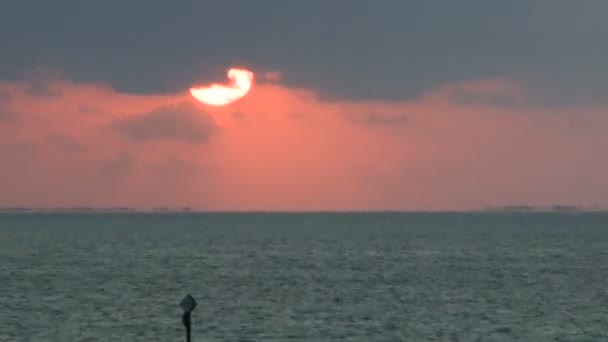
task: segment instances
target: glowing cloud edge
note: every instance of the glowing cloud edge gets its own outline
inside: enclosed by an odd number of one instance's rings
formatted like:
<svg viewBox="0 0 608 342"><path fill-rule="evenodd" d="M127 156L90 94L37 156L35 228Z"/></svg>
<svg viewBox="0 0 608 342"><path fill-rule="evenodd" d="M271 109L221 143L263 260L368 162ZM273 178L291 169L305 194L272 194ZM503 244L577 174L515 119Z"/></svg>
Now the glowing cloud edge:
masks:
<svg viewBox="0 0 608 342"><path fill-rule="evenodd" d="M217 106L221 106L229 104L245 96L250 90L253 84L254 74L250 70L244 69L232 68L227 71L227 76L230 81L229 84L225 85L215 83L207 86L194 86L189 89L189 93L200 102L210 105Z"/></svg>

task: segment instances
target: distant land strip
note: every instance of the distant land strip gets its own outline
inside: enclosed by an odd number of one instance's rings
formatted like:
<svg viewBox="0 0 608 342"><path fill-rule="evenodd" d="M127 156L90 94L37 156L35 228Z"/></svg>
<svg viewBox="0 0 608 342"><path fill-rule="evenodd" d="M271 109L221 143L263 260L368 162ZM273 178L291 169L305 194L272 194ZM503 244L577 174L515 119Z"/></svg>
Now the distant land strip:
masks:
<svg viewBox="0 0 608 342"><path fill-rule="evenodd" d="M246 212L259 213L397 213L420 212L476 212L480 213L487 212L593 212L608 212L608 208L602 208L598 206L585 207L581 206L561 205L555 205L546 207L523 205L511 205L507 206L490 206L481 208L466 210L434 210L430 209L420 210L214 210L196 209L188 206L180 207L156 207L146 208L124 207L120 206L114 207L88 207L84 206L66 207L38 207L14 206L0 207L0 213L203 213L207 212L248 213Z"/></svg>

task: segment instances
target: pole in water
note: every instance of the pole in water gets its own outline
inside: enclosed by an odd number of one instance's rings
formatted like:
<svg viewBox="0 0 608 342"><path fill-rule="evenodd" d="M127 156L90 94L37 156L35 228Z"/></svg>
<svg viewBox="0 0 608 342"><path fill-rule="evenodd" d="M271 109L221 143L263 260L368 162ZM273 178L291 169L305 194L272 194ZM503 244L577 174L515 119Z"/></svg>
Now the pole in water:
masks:
<svg viewBox="0 0 608 342"><path fill-rule="evenodd" d="M182 319L182 323L184 324L186 331L186 341L191 342L191 313L197 305L197 303L191 295L187 294L179 304L183 308L184 312Z"/></svg>

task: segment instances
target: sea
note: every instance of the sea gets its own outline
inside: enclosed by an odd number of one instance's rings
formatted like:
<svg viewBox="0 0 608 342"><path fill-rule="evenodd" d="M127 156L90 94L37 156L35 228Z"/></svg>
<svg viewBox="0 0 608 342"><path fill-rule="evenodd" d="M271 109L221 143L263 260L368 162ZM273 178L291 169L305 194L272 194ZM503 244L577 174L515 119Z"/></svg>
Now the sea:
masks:
<svg viewBox="0 0 608 342"><path fill-rule="evenodd" d="M188 293L199 303L191 313L193 341L608 341L608 212L500 212L465 213L55 213L0 213L0 341L186 341L180 302Z"/></svg>

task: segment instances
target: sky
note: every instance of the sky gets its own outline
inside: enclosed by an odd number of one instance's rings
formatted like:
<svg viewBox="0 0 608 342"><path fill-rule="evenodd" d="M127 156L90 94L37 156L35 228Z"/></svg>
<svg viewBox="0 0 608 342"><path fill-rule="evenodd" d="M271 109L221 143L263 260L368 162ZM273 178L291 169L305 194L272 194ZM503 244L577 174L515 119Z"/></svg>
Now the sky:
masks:
<svg viewBox="0 0 608 342"><path fill-rule="evenodd" d="M5 0L0 15L0 206L64 207L69 206L190 207L203 210L460 210L509 205L608 207L608 97L608 21L606 0L420 1L387 0L309 1L211 1L109 0L96 2ZM254 88L242 99L223 107L204 105L187 92L192 85L225 82L228 67L247 68L255 73Z"/></svg>

